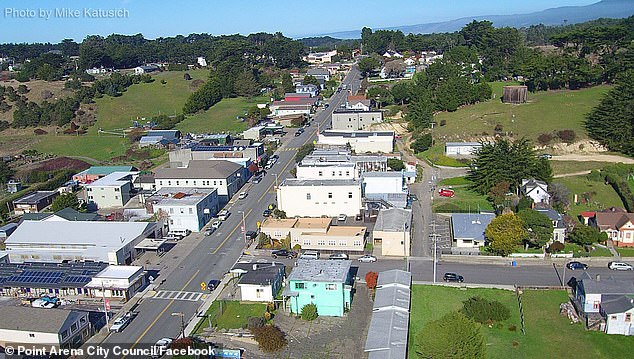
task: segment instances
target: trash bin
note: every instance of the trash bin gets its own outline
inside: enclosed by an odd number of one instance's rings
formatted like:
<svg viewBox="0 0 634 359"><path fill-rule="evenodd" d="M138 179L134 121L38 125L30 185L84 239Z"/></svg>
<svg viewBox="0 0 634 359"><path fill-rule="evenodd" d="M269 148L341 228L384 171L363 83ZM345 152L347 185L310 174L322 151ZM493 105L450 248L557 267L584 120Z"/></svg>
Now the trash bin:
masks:
<svg viewBox="0 0 634 359"><path fill-rule="evenodd" d="M517 267L517 262L516 261L512 261L512 265L513 267Z"/></svg>

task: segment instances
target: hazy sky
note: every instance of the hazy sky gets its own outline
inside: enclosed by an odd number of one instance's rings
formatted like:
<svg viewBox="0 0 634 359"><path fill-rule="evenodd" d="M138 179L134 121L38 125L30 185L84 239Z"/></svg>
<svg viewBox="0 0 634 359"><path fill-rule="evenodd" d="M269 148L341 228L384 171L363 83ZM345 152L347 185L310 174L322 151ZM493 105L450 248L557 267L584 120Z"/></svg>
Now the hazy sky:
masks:
<svg viewBox="0 0 634 359"><path fill-rule="evenodd" d="M326 0L315 1L297 0L258 1L252 0L203 1L153 0L0 0L2 13L0 21L0 42L57 42L65 38L72 38L80 42L86 35L94 34L107 35L112 33L129 34L142 33L147 38L194 33L226 34L281 31L287 36L298 37L340 31L360 29L364 26L375 28L443 21L470 16L515 14L537 11L553 7L591 4L600 0L533 0L525 1L491 0ZM118 10L118 12L104 13L109 10Z"/></svg>

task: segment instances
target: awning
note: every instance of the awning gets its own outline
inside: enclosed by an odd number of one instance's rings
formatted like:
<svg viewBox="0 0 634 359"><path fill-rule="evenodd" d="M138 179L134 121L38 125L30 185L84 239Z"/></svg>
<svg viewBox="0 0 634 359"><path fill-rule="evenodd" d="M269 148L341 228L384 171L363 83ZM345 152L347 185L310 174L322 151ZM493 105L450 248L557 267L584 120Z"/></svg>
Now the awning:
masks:
<svg viewBox="0 0 634 359"><path fill-rule="evenodd" d="M297 297L299 296L299 292L293 291L287 287L283 290L282 295L282 296L287 297Z"/></svg>
<svg viewBox="0 0 634 359"><path fill-rule="evenodd" d="M152 238L145 238L145 239L138 243L135 247L135 249L140 250L157 250L168 240L165 238L156 239Z"/></svg>

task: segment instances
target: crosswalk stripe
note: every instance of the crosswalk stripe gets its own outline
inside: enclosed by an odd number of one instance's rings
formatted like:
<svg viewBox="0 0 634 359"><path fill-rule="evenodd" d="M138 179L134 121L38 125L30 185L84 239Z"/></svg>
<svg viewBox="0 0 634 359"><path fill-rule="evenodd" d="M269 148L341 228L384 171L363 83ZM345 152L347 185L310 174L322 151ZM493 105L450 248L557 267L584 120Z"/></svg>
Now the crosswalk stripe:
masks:
<svg viewBox="0 0 634 359"><path fill-rule="evenodd" d="M202 297L202 293L195 292L173 291L161 290L157 291L153 298L156 299L178 300L193 301L198 301Z"/></svg>

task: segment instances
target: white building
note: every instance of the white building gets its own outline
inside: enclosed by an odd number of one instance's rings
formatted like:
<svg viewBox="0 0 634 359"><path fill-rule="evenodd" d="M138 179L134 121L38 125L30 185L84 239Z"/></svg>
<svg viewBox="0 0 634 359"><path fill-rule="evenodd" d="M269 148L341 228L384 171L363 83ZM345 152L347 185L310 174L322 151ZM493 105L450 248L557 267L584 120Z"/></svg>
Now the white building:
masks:
<svg viewBox="0 0 634 359"><path fill-rule="evenodd" d="M406 208L407 202L408 190L403 178L403 172L387 171L389 172L367 172L363 174L363 194L365 198L369 199L386 201L395 207L402 208Z"/></svg>
<svg viewBox="0 0 634 359"><path fill-rule="evenodd" d="M254 268L249 270L241 276L237 284L240 289L241 297L241 301L264 302L273 302L280 290L285 276L285 266L281 263L273 263L271 264L253 264Z"/></svg>
<svg viewBox="0 0 634 359"><path fill-rule="evenodd" d="M332 115L332 130L343 130L356 131L369 130L370 126L383 122L383 112L381 111L346 110L335 110Z"/></svg>
<svg viewBox="0 0 634 359"><path fill-rule="evenodd" d="M478 142L447 142L445 145L445 154L448 156L471 156L475 154L478 150L482 148L482 144Z"/></svg>
<svg viewBox="0 0 634 359"><path fill-rule="evenodd" d="M341 163L335 162L316 162L310 161L304 162L302 161L296 165L296 179L311 179L315 180L326 179L354 179L358 178L357 173L356 166L354 163L346 162Z"/></svg>
<svg viewBox="0 0 634 359"><path fill-rule="evenodd" d="M160 213L158 217L167 216L170 231L188 230L192 232L197 232L204 227L219 210L220 206L216 188L195 188L173 187L164 187L145 200L145 203L148 214Z"/></svg>
<svg viewBox="0 0 634 359"><path fill-rule="evenodd" d="M323 215L328 216L335 217L342 213L351 216L359 214L362 207L361 182L354 180L347 179L327 180L310 180L286 179L277 189L277 201L279 209L286 212L286 215L290 217L299 216L305 216L318 217Z"/></svg>
<svg viewBox="0 0 634 359"><path fill-rule="evenodd" d="M98 274L94 276L90 282L84 288L89 290L93 297L99 298L103 297L114 298L121 298L125 300L129 300L139 291L145 286L145 278L143 266L113 266L111 265Z"/></svg>
<svg viewBox="0 0 634 359"><path fill-rule="evenodd" d="M155 180L157 191L165 187L194 188L215 188L221 205L227 203L232 196L239 190L246 180L243 178L243 167L239 164L224 160L190 160L187 167L175 168L166 168L158 169L155 174Z"/></svg>
<svg viewBox="0 0 634 359"><path fill-rule="evenodd" d="M548 186L546 182L540 180L532 179L522 179L522 183L520 187L521 194L532 199L534 203L543 203L548 204L550 200L550 195L548 192Z"/></svg>
<svg viewBox="0 0 634 359"><path fill-rule="evenodd" d="M312 64L328 63L332 62L332 57L336 56L337 55L337 51L336 49L328 52L322 52L310 53L302 59L305 61Z"/></svg>
<svg viewBox="0 0 634 359"><path fill-rule="evenodd" d="M296 93L303 93L308 94L311 96L309 97L314 97L318 95L319 93L319 87L313 84L297 84L295 88Z"/></svg>
<svg viewBox="0 0 634 359"><path fill-rule="evenodd" d="M155 222L117 222L95 221L86 222L80 221L24 221L8 239L5 243L7 253L9 254L11 263L19 263L27 261L31 261L61 263L65 260L74 261L86 261L105 262L113 265L130 264L136 257L137 252L134 246L147 237L159 238L159 232Z"/></svg>
<svg viewBox="0 0 634 359"><path fill-rule="evenodd" d="M600 308L602 316L605 318L605 333L610 334L625 335L627 336L634 335L634 323L633 319L634 313L634 296L622 295L605 295L602 300Z"/></svg>
<svg viewBox="0 0 634 359"><path fill-rule="evenodd" d="M264 136L265 130L265 126L257 126L249 128L242 133L242 137L245 139L256 141L260 141Z"/></svg>
<svg viewBox="0 0 634 359"><path fill-rule="evenodd" d="M202 67L207 67L207 63L205 58L203 57L198 57L197 60L197 64Z"/></svg>
<svg viewBox="0 0 634 359"><path fill-rule="evenodd" d="M5 305L0 308L0 346L5 348L20 345L37 348L44 348L49 354L52 346L56 349L63 348L77 348L90 337L90 324L88 312L73 310L37 308ZM4 351L0 356L4 357Z"/></svg>
<svg viewBox="0 0 634 359"><path fill-rule="evenodd" d="M412 218L412 211L407 209L391 208L389 209L380 209L373 231L373 241L376 249L380 244L381 250L381 255L386 256L396 256L405 257L410 255L411 244Z"/></svg>
<svg viewBox="0 0 634 359"><path fill-rule="evenodd" d="M98 208L122 207L127 203L130 198L130 193L132 189L132 184L136 179L139 172L114 172L89 184L85 185L85 188L88 201L96 204Z"/></svg>
<svg viewBox="0 0 634 359"><path fill-rule="evenodd" d="M326 130L318 135L318 144L322 145L337 146L350 146L351 150L357 153L392 153L394 146L394 131L352 131L330 130Z"/></svg>
<svg viewBox="0 0 634 359"><path fill-rule="evenodd" d="M134 68L134 71L135 75L140 75L149 73L156 72L160 70L158 66L152 65L147 65L145 66L139 66Z"/></svg>

